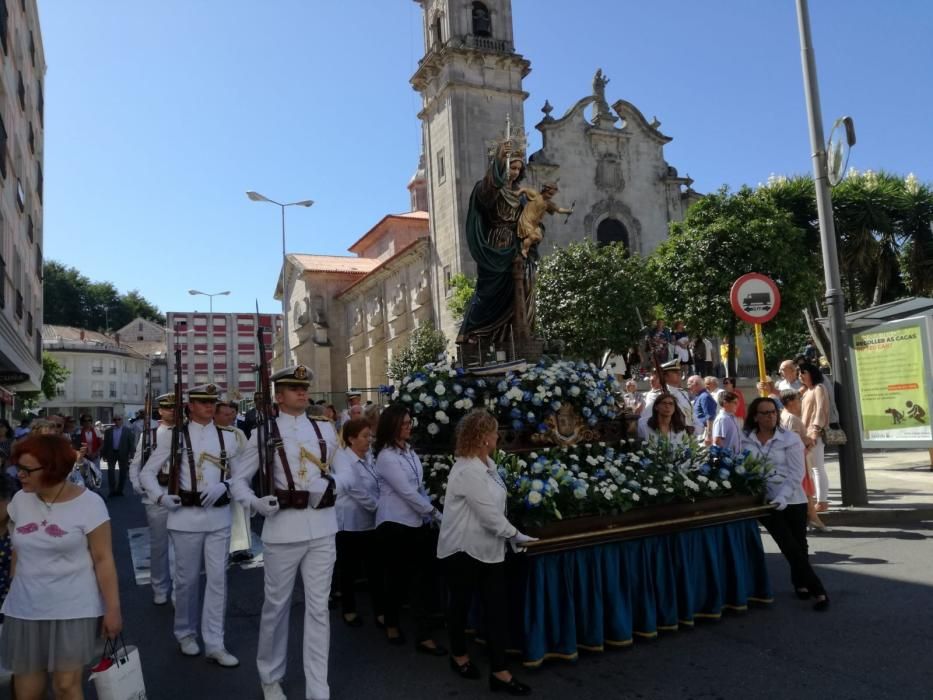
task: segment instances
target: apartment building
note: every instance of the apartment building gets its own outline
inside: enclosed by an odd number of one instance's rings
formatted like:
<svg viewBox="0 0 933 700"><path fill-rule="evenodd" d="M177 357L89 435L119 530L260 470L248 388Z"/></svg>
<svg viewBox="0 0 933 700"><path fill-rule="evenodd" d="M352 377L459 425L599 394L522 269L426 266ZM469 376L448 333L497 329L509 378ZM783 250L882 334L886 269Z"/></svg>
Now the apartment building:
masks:
<svg viewBox="0 0 933 700"><path fill-rule="evenodd" d="M10 404L13 391L34 391L40 389L42 340L43 185L44 115L44 78L46 70L36 0L0 0L0 163L0 404Z"/></svg>
<svg viewBox="0 0 933 700"><path fill-rule="evenodd" d="M47 325L42 328L43 348L69 371L69 375L57 388L55 397L50 400L42 397L39 404L50 413L59 413L76 417L83 413L91 414L96 419L108 424L114 415L132 415L144 405L147 360L115 337L83 329L64 326Z"/></svg>
<svg viewBox="0 0 933 700"><path fill-rule="evenodd" d="M250 400L257 388L255 368L259 361L258 325L262 327L267 360L271 363L273 348L273 338L281 333L282 323L280 314L231 313L169 312L167 316L168 339L167 356L168 381L171 386L176 375L175 348L180 348L183 388L208 383L216 383L232 401Z"/></svg>

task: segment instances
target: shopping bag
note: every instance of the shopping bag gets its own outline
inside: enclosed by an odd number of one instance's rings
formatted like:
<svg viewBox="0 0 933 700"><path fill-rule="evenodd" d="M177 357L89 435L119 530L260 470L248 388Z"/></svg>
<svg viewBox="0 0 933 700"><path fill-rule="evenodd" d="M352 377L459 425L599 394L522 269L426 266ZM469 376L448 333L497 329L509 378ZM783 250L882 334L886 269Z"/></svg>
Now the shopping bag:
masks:
<svg viewBox="0 0 933 700"><path fill-rule="evenodd" d="M105 643L103 655L100 662L92 668L90 679L94 681L95 687L99 700L143 700L147 699L139 652L135 646L126 646L121 636L119 643L114 639L108 639Z"/></svg>

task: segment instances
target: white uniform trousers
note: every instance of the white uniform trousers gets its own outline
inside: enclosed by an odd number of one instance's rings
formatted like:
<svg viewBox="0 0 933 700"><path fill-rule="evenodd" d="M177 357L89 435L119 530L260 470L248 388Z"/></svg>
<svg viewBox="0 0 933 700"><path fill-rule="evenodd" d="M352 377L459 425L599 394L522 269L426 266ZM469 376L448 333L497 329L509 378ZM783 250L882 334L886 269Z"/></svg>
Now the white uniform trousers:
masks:
<svg viewBox="0 0 933 700"><path fill-rule="evenodd" d="M154 595L162 595L166 597L171 595L174 576L174 565L170 551L170 544L167 526L168 510L158 505L146 503L145 507L147 520L149 527L150 555L150 580Z"/></svg>
<svg viewBox="0 0 933 700"><path fill-rule="evenodd" d="M207 532L169 531L175 554L176 569L175 576L175 604L174 635L179 640L197 633L199 614L201 618L201 631L206 653L224 649L224 629L226 609L226 571L230 534L229 527ZM200 573L203 560L206 580L203 610L199 610L200 605Z"/></svg>
<svg viewBox="0 0 933 700"><path fill-rule="evenodd" d="M257 658L258 673L262 684L280 682L285 676L291 600L299 567L304 586L305 604L303 648L303 660L306 683L306 698L325 700L330 697L327 679L330 640L328 599L336 556L334 534L308 541L278 544L264 544L265 598L262 610Z"/></svg>

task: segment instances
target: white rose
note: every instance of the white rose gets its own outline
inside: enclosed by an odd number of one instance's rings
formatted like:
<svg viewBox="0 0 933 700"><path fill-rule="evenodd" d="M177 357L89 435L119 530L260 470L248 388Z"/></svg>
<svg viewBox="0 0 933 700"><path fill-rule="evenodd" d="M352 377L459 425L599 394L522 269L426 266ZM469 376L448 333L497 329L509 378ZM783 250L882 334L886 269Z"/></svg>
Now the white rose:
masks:
<svg viewBox="0 0 933 700"><path fill-rule="evenodd" d="M440 429L439 428L436 423L433 423L433 422L428 425L427 430L429 434L434 435L438 434Z"/></svg>
<svg viewBox="0 0 933 700"><path fill-rule="evenodd" d="M440 396L446 394L446 388L442 383L438 382L434 389L436 395Z"/></svg>
<svg viewBox="0 0 933 700"><path fill-rule="evenodd" d="M728 480L724 480L722 483L722 487L725 489L731 489L732 487L731 482Z"/></svg>
<svg viewBox="0 0 933 700"><path fill-rule="evenodd" d="M533 505L539 504L542 500L542 495L537 491L531 491L528 495L528 502Z"/></svg>

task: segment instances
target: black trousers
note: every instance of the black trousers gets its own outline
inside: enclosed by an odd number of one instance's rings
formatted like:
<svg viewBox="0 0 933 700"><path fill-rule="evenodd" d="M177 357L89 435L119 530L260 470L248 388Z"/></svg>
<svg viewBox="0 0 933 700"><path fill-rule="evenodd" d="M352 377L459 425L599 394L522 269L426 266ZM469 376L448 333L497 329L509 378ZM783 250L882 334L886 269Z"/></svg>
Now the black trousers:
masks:
<svg viewBox="0 0 933 700"><path fill-rule="evenodd" d="M792 583L795 588L806 588L814 596L825 595L825 589L821 581L808 561L808 546L806 538L807 503L789 505L782 511L775 511L760 520L774 540L790 565Z"/></svg>
<svg viewBox="0 0 933 700"><path fill-rule="evenodd" d="M111 460L107 460L108 466L107 474L108 488L108 494L118 493L123 494L128 474L128 462L125 460L116 457ZM119 474L116 489L115 486L115 479L117 468L119 466Z"/></svg>
<svg viewBox="0 0 933 700"><path fill-rule="evenodd" d="M410 603L416 626L416 642L431 640L430 617L430 606L434 596L434 577L433 564L435 560L434 540L429 526L412 527L393 522L383 522L377 529L377 538L381 552L385 577L384 594L384 618L386 627L399 627L400 608L407 599Z"/></svg>
<svg viewBox="0 0 933 700"><path fill-rule="evenodd" d="M355 590L355 582L361 571L365 571L369 585L374 615L378 616L383 614L383 582L384 576L380 558L376 530L358 532L342 531L336 534L337 567L342 611L344 615L357 612Z"/></svg>
<svg viewBox="0 0 933 700"><path fill-rule="evenodd" d="M506 652L508 640L508 609L507 602L508 592L505 563L483 563L461 551L442 560L446 568L446 577L450 594L447 609L447 624L452 656L467 656L466 634L467 620L474 593L478 594L484 611L485 636L491 672L507 671Z"/></svg>

